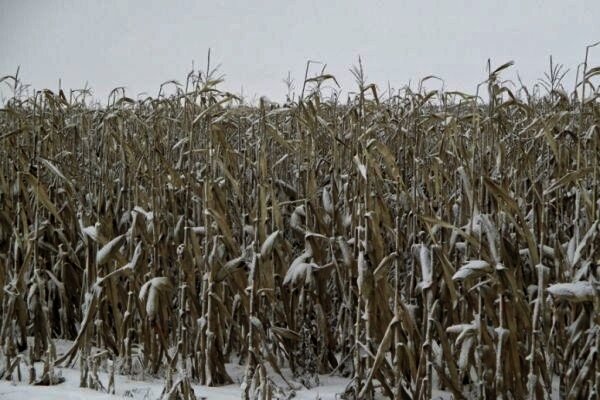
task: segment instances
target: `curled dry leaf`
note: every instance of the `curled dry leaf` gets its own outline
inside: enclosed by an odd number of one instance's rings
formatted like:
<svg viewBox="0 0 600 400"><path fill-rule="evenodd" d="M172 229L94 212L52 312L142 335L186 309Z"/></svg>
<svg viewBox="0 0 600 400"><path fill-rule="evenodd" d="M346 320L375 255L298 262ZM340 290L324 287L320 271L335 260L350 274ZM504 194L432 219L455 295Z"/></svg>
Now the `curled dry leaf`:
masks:
<svg viewBox="0 0 600 400"><path fill-rule="evenodd" d="M481 260L472 260L465 264L453 275L452 279L456 281L478 278L488 273L493 272L493 269L487 261Z"/></svg>

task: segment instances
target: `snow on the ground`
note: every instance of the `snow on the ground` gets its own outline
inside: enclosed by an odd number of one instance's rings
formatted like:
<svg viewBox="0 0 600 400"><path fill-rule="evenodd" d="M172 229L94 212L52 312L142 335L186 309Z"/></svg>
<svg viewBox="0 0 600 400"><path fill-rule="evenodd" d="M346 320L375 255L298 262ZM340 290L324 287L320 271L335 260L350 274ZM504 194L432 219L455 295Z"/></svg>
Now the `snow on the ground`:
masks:
<svg viewBox="0 0 600 400"><path fill-rule="evenodd" d="M80 377L80 371L76 368L63 368L55 367L55 374L65 378L65 382L52 386L35 386L27 384L27 373L25 365L21 364L22 383L17 380L17 373L13 374L13 381L0 380L0 400L78 400L82 399L105 400L127 399L132 400L154 400L160 398L164 384L164 379L154 378L147 375L143 377L133 377L115 374L115 395L79 387ZM192 385L197 399L218 400L238 400L242 397L240 387L245 366L231 363L226 366L228 373L236 383L219 387L212 387ZM303 389L297 391L293 399L304 400L337 400L348 384L348 378L320 375L320 386L310 389L303 388L297 381L292 384ZM69 341L56 340L57 354L63 353L70 345ZM102 384L108 386L109 376L107 372L100 372L99 377ZM36 376L41 377L42 363L36 363ZM285 388L279 377L272 375L273 380ZM291 376L290 370L284 369L284 373L289 380Z"/></svg>
<svg viewBox="0 0 600 400"><path fill-rule="evenodd" d="M115 380L116 396L89 389L79 387L79 370L69 368L56 368L57 375L62 375L65 379L64 383L52 386L35 386L22 382L0 381L0 400L81 400L85 399L104 400L126 399L131 400L151 400L158 399L162 392L164 381L158 379L134 380L126 376L116 375ZM300 400L312 400L319 399L324 400L340 398L336 394L343 393L348 379L336 377L330 377L323 375L320 379L320 386L310 389L298 390L294 398ZM192 386L197 398L211 400L239 400L241 396L240 383L218 387L209 387L197 385ZM108 374L100 373L100 379L106 387L108 380ZM228 365L228 370L237 369L237 365ZM240 376L236 376L233 380L240 380ZM25 376L26 371L22 371Z"/></svg>
<svg viewBox="0 0 600 400"><path fill-rule="evenodd" d="M82 400L86 399L97 400L155 400L160 398L164 385L164 379L150 376L132 376L115 374L115 395L90 389L79 387L80 377L80 372L76 367L70 368L55 367L55 375L65 377L65 382L52 386L35 386L27 384L27 371L24 364L21 364L21 370L22 382L17 381L17 372L13 373L13 381L0 380L0 400ZM288 380L296 387L301 389L295 391L294 400L339 400L349 382L348 378L324 375L319 376L320 385L309 390L305 388L298 382L293 380L291 372L287 367L281 370ZM235 383L219 387L210 387L198 385L193 385L194 392L198 400L237 400L241 398L241 385L245 367L236 363L230 363L225 366L228 373ZM60 340L55 340L54 344L58 355L64 354L72 345L72 341ZM449 400L453 398L450 392L433 389L432 398L436 400ZM552 400L559 398L559 378L555 375L552 384ZM268 367L272 380L283 389L287 388L283 380ZM99 372L98 376L104 387L108 386L109 376L107 372ZM36 375L38 379L42 374L43 363L36 363ZM378 393L374 398L381 399L382 395ZM178 380L176 375L172 381Z"/></svg>
<svg viewBox="0 0 600 400"><path fill-rule="evenodd" d="M27 384L28 372L25 365L21 363L21 370L22 382L17 381L17 372L13 373L13 381L0 380L0 400L82 400L86 399L97 400L156 400L160 398L165 383L164 378L156 378L147 374L136 376L115 374L115 395L86 388L79 388L80 377L79 363L75 362L72 368L54 367L55 375L66 379L63 383L52 386L36 386ZM282 368L282 372L286 378L296 388L301 388L295 391L294 400L339 400L349 383L349 379L344 377L324 375L319 375L319 386L309 389L304 388L300 383L292 378L292 374L289 368ZM192 384L197 400L239 400L241 396L241 385L246 366L237 363L227 363L226 370L235 383L219 387L210 387ZM57 355L63 355L72 345L72 341L58 339L53 342L55 346ZM290 393L283 379L267 366L270 378L281 388ZM436 400L449 400L454 397L448 392L435 389L431 397ZM109 380L109 374L104 370L100 370L98 376L101 383L107 388ZM42 377L43 363L35 363L36 377ZM383 395L376 390L375 399L384 399ZM92 348L92 353L97 352L98 348ZM178 376L174 376L172 381L177 381ZM29 338L31 346L34 338Z"/></svg>

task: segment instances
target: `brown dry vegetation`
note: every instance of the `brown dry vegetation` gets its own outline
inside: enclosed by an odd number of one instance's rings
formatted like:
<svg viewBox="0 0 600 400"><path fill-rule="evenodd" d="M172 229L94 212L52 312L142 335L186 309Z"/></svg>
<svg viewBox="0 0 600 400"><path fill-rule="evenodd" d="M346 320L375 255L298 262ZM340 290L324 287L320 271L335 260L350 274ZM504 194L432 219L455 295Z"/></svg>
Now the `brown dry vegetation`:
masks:
<svg viewBox="0 0 600 400"><path fill-rule="evenodd" d="M236 106L236 97L220 91L213 74L190 74L174 95L134 101L113 91L105 108L86 106L84 92L54 93L48 90L10 100L0 114L0 375L6 379L29 370L28 381L55 384L54 365L81 365L81 386L111 391L96 376L104 359L114 360L112 373L151 373L165 377L165 398L193 398L190 384L221 385L231 381L223 365L235 361L247 365L242 394L247 399L285 397L295 384L276 385L272 378L285 366L306 386L318 384L318 374L332 373L350 377L346 398L372 398L375 392L394 399L427 399L439 388L457 397L548 398L552 390L567 398L593 398L600 387L598 265L600 257L598 183L600 140L600 102L592 81L600 69L583 66L578 89L567 95L560 85L560 68L553 66L539 93L511 89L498 78L509 63L489 72L487 103L462 93L406 89L380 100L375 86L365 83L361 68L354 69L359 89L346 105L323 99L318 87L334 78L325 74L306 81L306 95L282 108ZM72 349L57 356L54 339L72 339ZM29 367L38 359L45 363L42 377ZM5 77L8 82L18 91L17 77Z"/></svg>

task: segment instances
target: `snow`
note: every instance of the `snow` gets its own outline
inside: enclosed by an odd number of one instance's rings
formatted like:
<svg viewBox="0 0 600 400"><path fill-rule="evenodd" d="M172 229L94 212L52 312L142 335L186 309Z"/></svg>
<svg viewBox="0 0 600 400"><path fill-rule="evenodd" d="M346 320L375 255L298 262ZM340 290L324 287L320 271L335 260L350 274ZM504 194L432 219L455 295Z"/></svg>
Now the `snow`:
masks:
<svg viewBox="0 0 600 400"><path fill-rule="evenodd" d="M592 283L584 281L580 281L572 283L559 283L551 285L546 290L553 296L559 299L563 299L574 302L584 302L593 300L595 293Z"/></svg>
<svg viewBox="0 0 600 400"><path fill-rule="evenodd" d="M146 376L142 378L115 374L115 395L79 387L80 377L80 371L76 368L65 368L55 367L55 375L64 377L66 382L52 386L35 386L27 384L27 372L25 368L25 364L21 364L21 373L23 380L19 382L15 371L12 381L0 380L0 400L78 400L82 399L105 400L127 399L132 400L152 400L159 399L162 393L165 379ZM303 400L333 400L339 398L339 394L343 393L349 381L347 378L324 375L319 376L320 385L311 389L304 389L300 383L293 380L289 369L283 369L284 374L293 385L302 389L296 391L294 399ZM209 387L198 385L192 385L197 399L220 400L239 400L241 396L241 385L245 367L236 363L226 364L227 371L236 383L219 387ZM59 355L68 349L73 342L57 340L55 344ZM108 372L99 372L99 377L104 387L108 386L109 376ZM282 388L287 388L276 374L271 374L271 378ZM42 363L36 363L36 376L40 377L42 373ZM172 381L177 380L177 375Z"/></svg>
<svg viewBox="0 0 600 400"><path fill-rule="evenodd" d="M59 367L54 368L55 376L64 378L65 382L52 386L36 386L27 384L28 372L24 363L20 365L22 380L18 381L16 370L13 374L12 380L0 380L0 400L82 400L86 399L97 400L157 400L162 396L165 380L161 377L154 377L147 374L143 375L123 375L115 374L115 394L79 387L80 378L79 363L75 362L73 368ZM309 389L304 388L300 383L292 378L292 374L289 368L282 368L282 372L288 381L297 389L294 395L289 397L295 400L338 400L350 382L348 378L337 376L319 375L319 386ZM238 363L228 363L225 368L234 381L233 384L217 387L209 387L191 383L197 400L241 400L241 386L245 370L245 366ZM72 345L72 341L57 339L53 341L59 357L67 351ZM268 367L269 375L273 382L290 395L291 391L279 376ZM433 389L432 398L438 400L449 400L453 398L450 392ZM98 374L101 384L108 388L109 373L100 367ZM37 379L42 376L43 363L39 362L35 365ZM379 389L376 389L374 400L381 400L385 398ZM172 382L176 382L181 376L175 375ZM92 353L101 350L92 346ZM374 380L375 388L379 386L378 381ZM30 336L29 341L34 341Z"/></svg>
<svg viewBox="0 0 600 400"><path fill-rule="evenodd" d="M122 375L115 375L116 396L85 388L79 388L79 371L75 369L63 368L57 368L57 375L62 375L65 379L64 383L53 386L35 386L22 382L0 381L0 400L21 400L28 399L51 400L75 400L84 399L113 400L118 399L149 400L158 399L161 395L163 388L163 381L159 379L134 380ZM348 381L344 378L321 375L320 380L320 386L310 389L297 390L295 398L300 400L331 399L336 399L336 396L343 392ZM198 399L206 398L212 400L239 400L241 396L240 383L217 387L209 387L197 385L193 385L194 391ZM108 380L107 373L100 373L100 379L106 387ZM232 372L232 365L228 365L228 372ZM239 372L237 380L242 380Z"/></svg>

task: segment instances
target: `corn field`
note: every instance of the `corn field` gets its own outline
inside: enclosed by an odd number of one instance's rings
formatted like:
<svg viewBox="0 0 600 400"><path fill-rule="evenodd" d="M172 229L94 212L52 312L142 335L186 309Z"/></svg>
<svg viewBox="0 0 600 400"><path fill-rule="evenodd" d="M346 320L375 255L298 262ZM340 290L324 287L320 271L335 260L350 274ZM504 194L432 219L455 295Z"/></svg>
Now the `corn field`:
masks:
<svg viewBox="0 0 600 400"><path fill-rule="evenodd" d="M299 385L315 387L324 373L348 378L342 399L430 399L441 389L456 398L537 399L599 399L600 382L599 212L600 132L600 92L594 84L600 69L587 65L587 54L573 91L562 86L563 68L554 63L535 89L502 81L501 75L512 63L490 68L478 95L424 89L425 82L380 96L380 89L366 80L361 64L353 69L357 88L345 101L323 95L323 87L337 83L332 75L306 76L300 96L280 107L262 100L255 106L243 105L237 96L220 90L221 78L210 68L190 73L184 83L166 82L156 98L133 100L116 88L103 106L90 105L88 91L39 91L24 96L18 75L2 78L15 91L0 113L0 378L47 385L61 384L57 367L78 367L81 387L114 392L114 374L143 374L164 379L163 399L195 399L193 385L218 386L234 382L224 366L232 362L243 366L242 399L290 399ZM71 341L67 351L59 354L54 343L59 339ZM108 383L97 378L100 369L111 373ZM41 373L32 366L43 362Z"/></svg>

